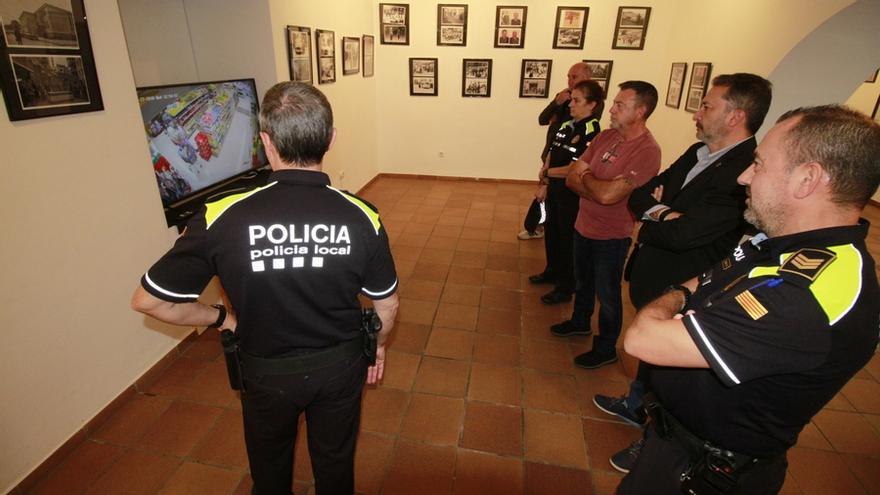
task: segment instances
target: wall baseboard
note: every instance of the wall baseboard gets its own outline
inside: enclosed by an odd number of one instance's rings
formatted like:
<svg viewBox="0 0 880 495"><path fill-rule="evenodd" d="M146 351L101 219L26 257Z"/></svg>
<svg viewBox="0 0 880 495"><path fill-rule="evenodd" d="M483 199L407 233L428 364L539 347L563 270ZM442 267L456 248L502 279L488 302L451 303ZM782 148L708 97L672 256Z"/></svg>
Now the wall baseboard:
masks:
<svg viewBox="0 0 880 495"><path fill-rule="evenodd" d="M478 182L491 183L502 183L522 185L537 185L537 180L514 179L492 178L469 177L447 176L441 176L417 174L383 173L379 173L360 190L359 193L365 190L378 179L383 178L410 179L414 179L446 181Z"/></svg>

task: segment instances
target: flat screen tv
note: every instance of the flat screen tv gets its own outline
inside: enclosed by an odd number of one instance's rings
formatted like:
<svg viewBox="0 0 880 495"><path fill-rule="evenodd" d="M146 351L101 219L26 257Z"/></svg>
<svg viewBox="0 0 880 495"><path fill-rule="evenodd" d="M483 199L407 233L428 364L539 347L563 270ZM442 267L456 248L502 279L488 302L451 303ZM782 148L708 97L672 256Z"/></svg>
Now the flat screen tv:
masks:
<svg viewBox="0 0 880 495"><path fill-rule="evenodd" d="M266 166L267 162L259 134L259 104L254 79L192 83L136 88L155 176L164 208L172 208L208 190Z"/></svg>

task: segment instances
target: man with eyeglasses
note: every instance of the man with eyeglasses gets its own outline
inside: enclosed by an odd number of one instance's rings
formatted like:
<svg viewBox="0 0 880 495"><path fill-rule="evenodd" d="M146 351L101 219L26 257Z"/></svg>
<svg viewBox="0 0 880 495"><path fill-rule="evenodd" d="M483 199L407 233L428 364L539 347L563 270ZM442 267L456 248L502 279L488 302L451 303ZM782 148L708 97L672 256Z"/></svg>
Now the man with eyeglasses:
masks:
<svg viewBox="0 0 880 495"><path fill-rule="evenodd" d="M555 336L591 335L590 323L597 295L599 302L598 335L594 337L592 350L575 357L575 366L591 369L618 361L616 343L622 327L623 313L621 294L621 279L635 221L626 204L632 191L654 177L659 172L661 152L659 146L646 126L646 121L656 106L658 97L656 87L644 81L627 81L621 84L610 111L611 128L600 133L581 157L572 167L565 184L581 197L574 235L574 267L577 286L571 319L552 326L551 331Z"/></svg>

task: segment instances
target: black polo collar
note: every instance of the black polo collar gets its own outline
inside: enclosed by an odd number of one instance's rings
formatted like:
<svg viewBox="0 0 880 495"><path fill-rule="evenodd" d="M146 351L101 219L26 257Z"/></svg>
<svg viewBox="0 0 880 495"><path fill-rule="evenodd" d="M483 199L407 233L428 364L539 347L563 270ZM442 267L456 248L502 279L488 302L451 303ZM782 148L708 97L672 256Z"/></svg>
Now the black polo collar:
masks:
<svg viewBox="0 0 880 495"><path fill-rule="evenodd" d="M277 181L281 183L323 187L331 184L329 176L325 173L321 171L298 169L284 169L282 170L276 170L271 173L269 178L269 182Z"/></svg>
<svg viewBox="0 0 880 495"><path fill-rule="evenodd" d="M832 227L803 232L767 239L759 244L762 251L769 249L771 256L778 256L796 249L808 247L824 248L830 246L862 242L866 238L870 224L866 219L860 218L859 224L850 226Z"/></svg>

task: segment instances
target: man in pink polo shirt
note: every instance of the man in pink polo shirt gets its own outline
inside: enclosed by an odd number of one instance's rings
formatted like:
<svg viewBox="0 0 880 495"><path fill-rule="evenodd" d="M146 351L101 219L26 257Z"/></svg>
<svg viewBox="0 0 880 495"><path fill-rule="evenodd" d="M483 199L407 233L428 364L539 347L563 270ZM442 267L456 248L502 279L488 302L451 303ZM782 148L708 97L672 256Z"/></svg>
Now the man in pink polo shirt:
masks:
<svg viewBox="0 0 880 495"><path fill-rule="evenodd" d="M565 184L581 197L574 235L574 267L577 284L574 307L571 319L552 326L551 331L555 336L586 335L591 334L590 323L597 295L600 306L598 321L599 334L593 338L593 349L576 357L575 364L583 368L592 369L617 361L616 343L622 327L621 279L634 225L634 219L626 204L632 191L652 178L659 171L661 154L659 146L646 126L646 121L656 106L658 95L655 86L643 81L628 81L619 85L620 90L614 100L610 112L611 128L600 133L581 157L572 167Z"/></svg>

